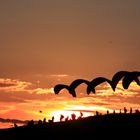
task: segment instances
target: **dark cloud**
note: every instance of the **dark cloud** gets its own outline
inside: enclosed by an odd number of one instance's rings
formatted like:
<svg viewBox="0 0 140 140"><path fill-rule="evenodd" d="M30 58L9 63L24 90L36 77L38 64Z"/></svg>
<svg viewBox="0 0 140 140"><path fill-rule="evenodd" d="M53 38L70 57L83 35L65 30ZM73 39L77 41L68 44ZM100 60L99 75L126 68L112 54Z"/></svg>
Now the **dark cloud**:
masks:
<svg viewBox="0 0 140 140"><path fill-rule="evenodd" d="M28 120L25 121L16 119L10 119L0 118L0 122L5 123L16 123L27 124Z"/></svg>
<svg viewBox="0 0 140 140"><path fill-rule="evenodd" d="M6 87L15 86L17 84L9 83L0 83L0 87Z"/></svg>

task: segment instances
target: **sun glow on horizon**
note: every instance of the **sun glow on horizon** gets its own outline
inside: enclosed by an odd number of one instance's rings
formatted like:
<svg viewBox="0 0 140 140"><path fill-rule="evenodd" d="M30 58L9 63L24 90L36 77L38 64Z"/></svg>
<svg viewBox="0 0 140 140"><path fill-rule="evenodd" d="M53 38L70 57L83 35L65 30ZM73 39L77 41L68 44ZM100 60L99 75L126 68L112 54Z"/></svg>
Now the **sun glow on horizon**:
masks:
<svg viewBox="0 0 140 140"><path fill-rule="evenodd" d="M87 117L92 115L93 117L94 114L89 112L75 111L62 110L59 110L51 112L52 116L54 116L54 121L56 122L60 121L60 116L63 115L64 117L64 119L62 121L65 121L65 118L69 117L68 118L69 120L72 119L71 116L73 114L77 115L76 116L76 118L77 120L79 116L80 118L80 112L82 112L83 116L83 117Z"/></svg>
<svg viewBox="0 0 140 140"><path fill-rule="evenodd" d="M129 110L131 106L134 111L139 108L140 88L136 82L132 82L129 87L129 89L123 89L122 85L122 81L119 82L115 91L115 93L107 82L103 83L96 87L96 93L88 95L85 90L88 87L84 85L79 85L76 89L77 98L73 98L69 93L67 89L62 90L59 96L54 94L53 87L47 87L41 86L41 84L37 87L32 84L32 83L24 81L8 79L1 79L1 84L0 91L4 94L1 94L0 112L1 118L7 119L30 120L32 119L36 121L46 119L47 121L51 120L54 115L54 122L60 121L60 116L63 115L62 121L65 121L67 117L69 121L73 112L76 116L75 120L79 118L82 112L82 117L95 116L97 110L101 114L106 114L108 109L109 113L116 112L114 113L119 113L125 106ZM5 128L12 127L14 123L4 123L0 122L0 128Z"/></svg>
<svg viewBox="0 0 140 140"><path fill-rule="evenodd" d="M79 116L80 118L80 113L84 114L83 115L82 117L94 116L96 114L96 110L97 111L103 114L106 113L107 109L108 110L111 112L113 112L113 111L112 109L104 108L106 107L94 106L86 107L86 106L70 105L66 105L68 106L63 109L65 110L59 110L53 111L52 110L51 115L54 116L54 121L56 122L60 121L60 116L63 115L64 117L63 122L67 116L70 120L71 119L71 115L74 113L76 115L76 119L78 119Z"/></svg>

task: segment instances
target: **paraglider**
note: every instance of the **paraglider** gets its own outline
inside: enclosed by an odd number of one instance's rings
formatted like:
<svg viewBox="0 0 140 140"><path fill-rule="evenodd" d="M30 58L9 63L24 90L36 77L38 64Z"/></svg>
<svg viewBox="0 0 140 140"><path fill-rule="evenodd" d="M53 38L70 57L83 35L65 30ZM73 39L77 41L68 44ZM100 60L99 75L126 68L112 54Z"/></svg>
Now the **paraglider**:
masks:
<svg viewBox="0 0 140 140"><path fill-rule="evenodd" d="M76 97L76 93L74 89L67 85L61 84L59 84L55 86L54 89L55 94L57 94L63 89L67 89L72 96L75 97Z"/></svg>
<svg viewBox="0 0 140 140"><path fill-rule="evenodd" d="M129 73L128 71L120 71L116 73L115 73L113 77L112 78L111 86L113 90L114 92L115 90L117 85L122 78L126 76L125 75Z"/></svg>
<svg viewBox="0 0 140 140"><path fill-rule="evenodd" d="M91 90L94 94L95 92L95 87L100 84L104 82L108 82L111 86L111 81L106 78L102 77L97 77L99 78L96 78L92 80L87 88L87 94L90 94Z"/></svg>
<svg viewBox="0 0 140 140"><path fill-rule="evenodd" d="M84 83L85 84L88 86L89 86L90 82L86 80L82 79L77 79L75 80L71 83L69 87L72 92L74 93L76 88L78 87L76 86L80 86L79 85ZM73 90L74 90L74 91L73 92Z"/></svg>
<svg viewBox="0 0 140 140"><path fill-rule="evenodd" d="M88 85L89 85L89 81L82 79L77 79L73 81L70 85L71 86L60 84L56 85L54 88L55 95L56 94L58 94L62 89L66 88L73 97L76 97L76 93L75 90L77 87L78 86L83 83L87 84Z"/></svg>
<svg viewBox="0 0 140 140"><path fill-rule="evenodd" d="M92 91L94 94L95 92L95 87L100 84L104 82L108 82L113 90L114 92L115 90L117 85L122 78L123 78L123 83L122 81L123 87L124 89L128 89L128 87L133 80L135 80L138 85L140 85L140 80L139 82L138 76L140 76L140 72L132 72L124 71L120 71L116 73L115 73L113 77L112 76L112 80L106 79L108 78L100 77L96 78L91 81L87 89L87 94L88 94Z"/></svg>
<svg viewBox="0 0 140 140"><path fill-rule="evenodd" d="M140 81L138 77L140 76L140 72L136 71L131 72L125 71L120 71L116 73L115 73L113 77L112 76L112 80L110 80L104 77L98 77L92 80L93 81L88 81L84 79L77 79L73 81L70 85L59 84L54 87L54 91L56 95L57 94L64 88L68 90L70 94L74 97L76 97L76 93L75 89L78 88L76 87L83 83L87 85L87 94L90 94L91 90L94 94L95 92L95 87L102 83L107 82L111 87L114 92L115 90L117 85L122 78L122 84L124 89L128 89L129 86L132 81L134 81L139 85L140 85Z"/></svg>
<svg viewBox="0 0 140 140"><path fill-rule="evenodd" d="M81 84L84 83L88 85L89 85L90 82L86 80L82 79L77 79L75 80L71 83L69 87L74 89Z"/></svg>
<svg viewBox="0 0 140 140"><path fill-rule="evenodd" d="M55 86L54 89L55 94L58 94L61 90L65 88L66 89L69 91L69 86L67 85L61 84L59 84Z"/></svg>
<svg viewBox="0 0 140 140"><path fill-rule="evenodd" d="M140 84L140 80L137 78L140 76L140 72L134 71L132 72L127 73L123 80L122 79L122 84L124 89L128 89L129 86L131 82L135 80L135 81L139 86Z"/></svg>

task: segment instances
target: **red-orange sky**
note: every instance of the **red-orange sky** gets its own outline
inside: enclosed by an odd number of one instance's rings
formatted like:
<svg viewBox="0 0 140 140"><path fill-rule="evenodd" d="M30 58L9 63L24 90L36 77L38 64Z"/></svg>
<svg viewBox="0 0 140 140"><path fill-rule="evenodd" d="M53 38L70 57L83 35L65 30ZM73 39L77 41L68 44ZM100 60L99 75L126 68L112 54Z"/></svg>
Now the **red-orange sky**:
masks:
<svg viewBox="0 0 140 140"><path fill-rule="evenodd" d="M86 86L84 85L77 89L77 98L71 97L66 90L61 94L56 96L53 91L53 87L59 83L70 84L74 79L81 78L91 80L98 76L104 76L110 79L118 70L126 70L131 71L136 70L140 71L139 55L140 57L140 7L140 0L99 0L27 0L1 0L0 5L0 118L6 118L23 120L30 119L43 119L44 117L49 118L53 115L59 114L63 110L67 111L63 114L67 115L76 109L78 114L80 110L86 112L84 116L93 114L95 110L99 110L103 112L107 109L115 109L119 109L125 106L130 107L139 108L140 102L140 96L139 98L140 88L133 82L129 89L124 91L121 87L117 89L115 95L106 83L98 87L97 94L95 95L86 95L85 91ZM0 127L5 127L6 124L0 124ZM40 109L43 113L38 113Z"/></svg>

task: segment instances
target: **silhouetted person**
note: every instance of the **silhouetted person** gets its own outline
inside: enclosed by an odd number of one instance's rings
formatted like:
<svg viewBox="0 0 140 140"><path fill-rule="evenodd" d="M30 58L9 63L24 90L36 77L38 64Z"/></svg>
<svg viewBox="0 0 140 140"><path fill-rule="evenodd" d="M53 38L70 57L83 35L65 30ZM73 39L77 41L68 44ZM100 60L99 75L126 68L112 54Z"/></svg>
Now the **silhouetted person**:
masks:
<svg viewBox="0 0 140 140"><path fill-rule="evenodd" d="M45 117L43 120L43 125L46 125L47 124L46 119Z"/></svg>
<svg viewBox="0 0 140 140"><path fill-rule="evenodd" d="M127 111L126 107L124 107L124 108L124 112L126 115Z"/></svg>
<svg viewBox="0 0 140 140"><path fill-rule="evenodd" d="M60 123L63 119L64 117L61 113L60 118Z"/></svg>
<svg viewBox="0 0 140 140"><path fill-rule="evenodd" d="M81 111L80 113L81 119L83 117L83 113Z"/></svg>
<svg viewBox="0 0 140 140"><path fill-rule="evenodd" d="M130 109L130 114L132 114L132 106Z"/></svg>
<svg viewBox="0 0 140 140"><path fill-rule="evenodd" d="M115 110L113 110L113 114L115 114Z"/></svg>
<svg viewBox="0 0 140 140"><path fill-rule="evenodd" d="M52 116L52 122L54 122L54 116Z"/></svg>
<svg viewBox="0 0 140 140"><path fill-rule="evenodd" d="M68 115L65 119L65 121L68 121L69 120L69 116Z"/></svg>
<svg viewBox="0 0 140 140"><path fill-rule="evenodd" d="M34 125L34 121L32 120L28 122L27 126L31 127L32 126Z"/></svg>
<svg viewBox="0 0 140 140"><path fill-rule="evenodd" d="M121 114L121 108L119 113Z"/></svg>
<svg viewBox="0 0 140 140"><path fill-rule="evenodd" d="M107 114L109 114L109 110L107 110Z"/></svg>
<svg viewBox="0 0 140 140"><path fill-rule="evenodd" d="M80 116L77 118L80 119L83 117L83 113L81 111L80 113Z"/></svg>
<svg viewBox="0 0 140 140"><path fill-rule="evenodd" d="M137 108L135 111L136 114L139 114L139 110Z"/></svg>
<svg viewBox="0 0 140 140"><path fill-rule="evenodd" d="M41 126L43 124L41 119L40 121L39 119L38 124L39 125Z"/></svg>
<svg viewBox="0 0 140 140"><path fill-rule="evenodd" d="M51 124L54 122L54 116L52 116L52 118L47 121Z"/></svg>
<svg viewBox="0 0 140 140"><path fill-rule="evenodd" d="M17 128L19 126L15 123L14 122L14 127Z"/></svg>
<svg viewBox="0 0 140 140"><path fill-rule="evenodd" d="M75 120L76 118L76 116L73 112L71 115L72 120Z"/></svg>
<svg viewBox="0 0 140 140"><path fill-rule="evenodd" d="M99 112L97 110L96 112L96 116L99 116Z"/></svg>

